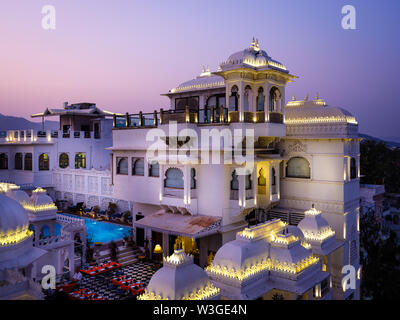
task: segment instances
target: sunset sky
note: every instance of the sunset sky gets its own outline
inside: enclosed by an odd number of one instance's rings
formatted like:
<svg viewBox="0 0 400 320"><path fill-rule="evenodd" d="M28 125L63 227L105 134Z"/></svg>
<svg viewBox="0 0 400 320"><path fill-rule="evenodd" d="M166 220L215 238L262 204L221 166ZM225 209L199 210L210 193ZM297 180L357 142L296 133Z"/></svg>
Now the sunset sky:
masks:
<svg viewBox="0 0 400 320"><path fill-rule="evenodd" d="M249 46L253 36L259 39L260 46L273 58L283 63L298 79L287 86L286 99L290 99L293 94L301 100L308 92L312 98L317 91L331 105L343 107L355 115L360 125L360 132L382 137L400 136L400 86L397 77L400 71L400 24L398 16L400 12L400 1L358 0L322 0L240 1L231 0L195 1L149 1L117 0L113 1L91 0L0 0L0 113L29 118L30 114L42 111L47 107L62 107L63 102L95 102L101 108L118 112L152 111L169 105L168 98L159 95L200 74L202 65L210 65L212 72L231 54ZM341 8L348 3L355 6L357 14L357 30L344 30L341 26ZM41 7L48 4L56 7L56 30L44 30L41 25Z"/></svg>

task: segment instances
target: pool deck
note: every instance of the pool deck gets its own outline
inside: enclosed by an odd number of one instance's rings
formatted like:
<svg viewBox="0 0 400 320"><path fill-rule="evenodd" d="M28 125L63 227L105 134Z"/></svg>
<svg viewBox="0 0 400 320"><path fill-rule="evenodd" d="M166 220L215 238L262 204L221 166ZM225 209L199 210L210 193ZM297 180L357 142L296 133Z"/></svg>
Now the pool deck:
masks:
<svg viewBox="0 0 400 320"><path fill-rule="evenodd" d="M124 223L118 223L114 221L107 220L102 218L94 218L89 215L83 214L82 215L78 213L65 210L63 211L57 211L57 213L67 214L82 218L86 218L94 221L110 223L116 225L123 227L131 227L132 229L133 225L132 224Z"/></svg>

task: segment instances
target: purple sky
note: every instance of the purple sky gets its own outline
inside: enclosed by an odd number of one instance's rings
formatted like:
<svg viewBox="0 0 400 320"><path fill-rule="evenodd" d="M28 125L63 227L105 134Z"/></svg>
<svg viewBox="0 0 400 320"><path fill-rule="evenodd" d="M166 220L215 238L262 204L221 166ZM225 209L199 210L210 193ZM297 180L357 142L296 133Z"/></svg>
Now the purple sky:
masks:
<svg viewBox="0 0 400 320"><path fill-rule="evenodd" d="M0 113L27 117L48 107L61 107L64 100L73 103L84 101L96 102L99 107L118 112L152 111L168 105L168 98L159 96L182 82L193 78L200 73L202 65L208 64L213 70L232 53L248 47L253 36L258 38L261 46L271 57L283 63L291 72L301 78L288 85L286 96L289 100L293 93L300 100L308 92L312 98L317 91L329 104L342 107L353 113L359 122L361 132L383 137L400 135L398 124L400 117L398 74L400 70L399 57L400 48L399 25L400 1L359 0L341 1L302 0L260 1L157 1L45 0L1 0L0 5ZM354 5L357 11L357 30L344 30L341 26L341 8L348 3ZM48 31L41 28L42 5L53 4L56 9L56 30Z"/></svg>

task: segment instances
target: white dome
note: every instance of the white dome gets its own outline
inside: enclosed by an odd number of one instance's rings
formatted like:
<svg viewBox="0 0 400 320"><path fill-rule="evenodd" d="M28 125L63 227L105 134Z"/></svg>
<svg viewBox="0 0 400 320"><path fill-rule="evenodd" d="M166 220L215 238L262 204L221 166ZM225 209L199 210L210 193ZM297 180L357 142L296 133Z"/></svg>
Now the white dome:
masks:
<svg viewBox="0 0 400 320"><path fill-rule="evenodd" d="M240 51L234 53L230 55L226 61L219 66L223 69L221 70L226 70L234 68L246 67L261 68L267 68L278 69L278 70L286 73L288 72L285 66L279 62L271 58L265 51L260 49L257 42L253 40L250 47Z"/></svg>
<svg viewBox="0 0 400 320"><path fill-rule="evenodd" d="M0 193L0 232L4 233L17 230L27 226L28 224L28 218L27 213L23 207L15 200Z"/></svg>
<svg viewBox="0 0 400 320"><path fill-rule="evenodd" d="M322 216L321 211L316 210L313 205L313 207L305 212L305 217L299 222L298 226L303 233L306 240L313 241L321 241L331 237L335 234L329 224Z"/></svg>
<svg viewBox="0 0 400 320"><path fill-rule="evenodd" d="M39 189L34 190L30 199L30 203L33 205L37 206L50 205L54 204L54 203L50 196L47 195L45 189L37 188Z"/></svg>
<svg viewBox="0 0 400 320"><path fill-rule="evenodd" d="M213 265L217 265L222 267L226 267L229 269L234 268L237 270L241 269L245 269L252 265L256 264L265 259L268 255L268 249L269 245L266 239L251 242L237 238L237 239L229 242L223 245L217 252L215 256L213 261Z"/></svg>
<svg viewBox="0 0 400 320"><path fill-rule="evenodd" d="M292 239L285 243L279 243L273 242L271 243L270 256L271 260L276 261L282 264L285 263L289 265L296 264L301 261L310 257L312 253L310 249L307 249L303 247L298 239L293 241ZM281 237L285 239L290 239L290 237L295 235L290 234L286 234Z"/></svg>
<svg viewBox="0 0 400 320"><path fill-rule="evenodd" d="M151 279L145 293L142 298L143 300L153 298L158 299L179 300L192 298L197 299L214 299L219 297L219 289L215 288L210 281L206 272L201 268L193 263L193 257L185 254L183 250L175 250L174 254L169 257L164 259L164 266L154 274Z"/></svg>
<svg viewBox="0 0 400 320"><path fill-rule="evenodd" d="M28 195L25 191L17 189L7 193L8 194L6 195L15 200L20 204L22 205L26 204L30 202L30 199Z"/></svg>

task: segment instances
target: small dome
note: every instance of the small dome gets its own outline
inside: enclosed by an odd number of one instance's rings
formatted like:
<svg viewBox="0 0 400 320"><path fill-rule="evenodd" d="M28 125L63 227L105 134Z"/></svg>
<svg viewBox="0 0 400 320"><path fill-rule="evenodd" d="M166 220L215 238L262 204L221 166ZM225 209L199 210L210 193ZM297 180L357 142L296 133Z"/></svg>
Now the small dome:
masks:
<svg viewBox="0 0 400 320"><path fill-rule="evenodd" d="M46 190L41 188L38 188L34 190L30 199L30 202L32 205L39 206L54 205L54 203L50 196L49 197L46 193Z"/></svg>
<svg viewBox="0 0 400 320"><path fill-rule="evenodd" d="M165 299L172 300L182 300L193 299L197 300L210 299L215 299L219 298L219 289L214 287L208 277L207 273L201 268L193 263L193 257L186 255L182 249L176 250L170 257L164 258L164 266L154 274L151 279L145 293L139 299L146 300L154 299L159 300Z"/></svg>
<svg viewBox="0 0 400 320"><path fill-rule="evenodd" d="M220 65L221 69L229 69L241 67L246 67L250 66L256 68L269 67L267 68L277 69L284 72L288 72L285 66L279 62L273 59L268 55L266 51L259 49L258 41L253 40L249 48L231 54L225 62Z"/></svg>
<svg viewBox="0 0 400 320"><path fill-rule="evenodd" d="M17 189L11 192L8 192L7 195L8 196L16 201L23 206L24 205L30 202L30 199L28 195L25 191Z"/></svg>
<svg viewBox="0 0 400 320"><path fill-rule="evenodd" d="M223 87L225 84L224 80L221 76L213 75L209 74L211 75L205 76L200 76L196 78L182 83L177 86L177 87L170 90L170 93L182 92L184 91L201 90L208 89L218 87Z"/></svg>
<svg viewBox="0 0 400 320"><path fill-rule="evenodd" d="M28 217L26 212L24 208L15 200L7 196L0 194L0 233L7 233L11 231L20 230L28 226Z"/></svg>
<svg viewBox="0 0 400 320"><path fill-rule="evenodd" d="M304 123L348 123L357 124L355 117L348 111L342 108L330 106L326 105L325 100L317 98L319 99L308 101L289 101L286 107L285 116L285 123L291 125L289 124Z"/></svg>
<svg viewBox="0 0 400 320"><path fill-rule="evenodd" d="M259 241L253 241L253 242L244 240L237 237L238 238L225 244L218 250L215 256L213 261L213 265L216 265L230 269L234 268L235 270L245 269L252 265L256 264L265 259L268 255L268 249L269 245L266 239L263 239Z"/></svg>
<svg viewBox="0 0 400 320"><path fill-rule="evenodd" d="M270 256L271 260L283 265L286 264L290 266L294 264L297 265L301 261L307 260L312 254L311 250L306 248L302 246L300 241L297 237L290 233L278 235L275 241L271 242Z"/></svg>
<svg viewBox="0 0 400 320"><path fill-rule="evenodd" d="M303 233L306 240L311 241L322 241L335 235L335 233L332 229L329 224L322 216L320 211L318 211L314 206L309 210L305 211L305 216L298 225L298 229L299 227Z"/></svg>

